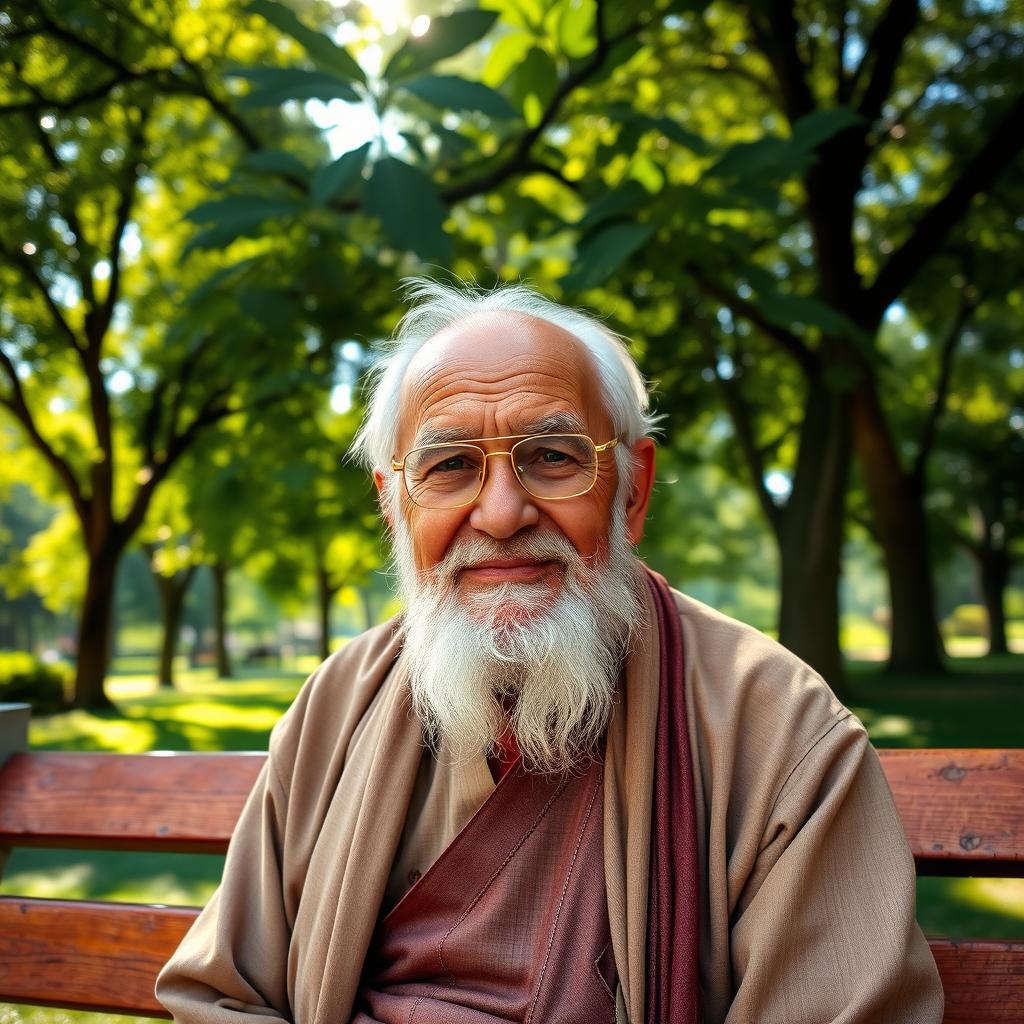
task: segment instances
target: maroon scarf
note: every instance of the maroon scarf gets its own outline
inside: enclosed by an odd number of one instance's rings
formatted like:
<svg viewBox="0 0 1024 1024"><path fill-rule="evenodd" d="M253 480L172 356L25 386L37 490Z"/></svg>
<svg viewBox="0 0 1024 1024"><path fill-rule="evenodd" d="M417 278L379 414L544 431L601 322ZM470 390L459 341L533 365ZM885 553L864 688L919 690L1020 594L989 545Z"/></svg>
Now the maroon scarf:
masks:
<svg viewBox="0 0 1024 1024"><path fill-rule="evenodd" d="M668 584L661 575L648 571L647 581L656 611L656 622L660 645L659 704L656 735L648 925L648 954L646 1024L696 1024L698 1017L699 870L697 850L694 785L688 731L680 622Z"/></svg>

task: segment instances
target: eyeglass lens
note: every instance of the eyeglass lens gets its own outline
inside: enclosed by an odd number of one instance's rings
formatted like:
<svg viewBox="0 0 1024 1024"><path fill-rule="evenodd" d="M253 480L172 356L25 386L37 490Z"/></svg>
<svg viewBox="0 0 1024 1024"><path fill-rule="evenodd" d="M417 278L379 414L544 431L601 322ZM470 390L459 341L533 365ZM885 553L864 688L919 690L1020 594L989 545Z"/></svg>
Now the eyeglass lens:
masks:
<svg viewBox="0 0 1024 1024"><path fill-rule="evenodd" d="M593 442L587 437L571 435L544 435L526 438L513 446L510 452L517 477L529 494L542 499L574 497L592 488L597 472L597 456ZM426 508L453 508L473 501L480 489L485 470L486 457L479 447L465 443L415 449L405 459L405 478L412 501Z"/></svg>

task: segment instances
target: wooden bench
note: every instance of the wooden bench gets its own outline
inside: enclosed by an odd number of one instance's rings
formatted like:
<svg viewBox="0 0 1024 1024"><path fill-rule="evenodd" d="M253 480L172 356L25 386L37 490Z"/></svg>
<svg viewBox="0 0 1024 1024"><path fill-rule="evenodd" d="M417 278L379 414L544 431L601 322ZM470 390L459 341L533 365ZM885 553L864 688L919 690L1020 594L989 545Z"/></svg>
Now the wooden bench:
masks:
<svg viewBox="0 0 1024 1024"><path fill-rule="evenodd" d="M6 749L19 748L0 769L0 848L18 846L145 851L219 853L225 850L240 809L264 760L265 754L118 754L24 752L24 736L5 738L0 724L0 762ZM152 994L155 976L198 911L190 908L39 899L0 896L0 1000L151 1016L166 1016ZM880 754L921 875L1016 877L1024 876L1024 750L882 750ZM1024 1021L1024 941L944 939L930 939L946 991L946 1024L1003 1024ZM18 720L18 731L27 727L27 708ZM12 715L0 715L12 732Z"/></svg>

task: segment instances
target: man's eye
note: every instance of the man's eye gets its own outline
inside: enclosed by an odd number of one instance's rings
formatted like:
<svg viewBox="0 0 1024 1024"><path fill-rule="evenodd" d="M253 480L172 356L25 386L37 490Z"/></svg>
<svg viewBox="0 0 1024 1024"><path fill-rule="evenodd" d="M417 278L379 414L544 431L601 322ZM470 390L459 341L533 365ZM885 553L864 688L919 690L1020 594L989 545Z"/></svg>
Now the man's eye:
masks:
<svg viewBox="0 0 1024 1024"><path fill-rule="evenodd" d="M467 468L465 457L457 456L443 460L432 467L430 473L445 472L454 472L461 471Z"/></svg>
<svg viewBox="0 0 1024 1024"><path fill-rule="evenodd" d="M549 464L556 464L563 463L570 460L571 456L566 453L551 449L544 449L539 454L542 461Z"/></svg>

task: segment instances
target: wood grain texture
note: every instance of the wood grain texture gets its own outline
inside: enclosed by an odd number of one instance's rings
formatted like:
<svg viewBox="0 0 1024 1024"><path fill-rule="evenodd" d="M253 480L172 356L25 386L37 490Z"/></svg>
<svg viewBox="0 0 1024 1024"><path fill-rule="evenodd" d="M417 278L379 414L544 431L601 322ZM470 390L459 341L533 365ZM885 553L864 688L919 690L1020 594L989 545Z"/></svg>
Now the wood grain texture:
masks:
<svg viewBox="0 0 1024 1024"><path fill-rule="evenodd" d="M981 875L993 877L1024 877L1024 750L996 750L928 749L924 750L883 750L879 753L916 860L918 875Z"/></svg>
<svg viewBox="0 0 1024 1024"><path fill-rule="evenodd" d="M996 940L955 941L934 939L930 941L945 991L946 1001L943 1024L1019 1024L1024 1018L1024 942Z"/></svg>
<svg viewBox="0 0 1024 1024"><path fill-rule="evenodd" d="M198 913L196 909L0 897L0 1001L47 1005L150 1016L168 1016L154 999L153 990L156 976Z"/></svg>
<svg viewBox="0 0 1024 1024"><path fill-rule="evenodd" d="M0 846L49 846L150 851L218 853L224 851L245 800L267 755L258 753L202 754L129 754L36 752L13 754L0 771Z"/></svg>
<svg viewBox="0 0 1024 1024"><path fill-rule="evenodd" d="M0 902L0 1000L150 1016L166 1016L152 994L157 974L198 912L192 909L1 897ZM945 1024L1017 1024L1024 1019L1024 943L993 940L960 942L934 938L930 943L946 990Z"/></svg>
<svg viewBox="0 0 1024 1024"><path fill-rule="evenodd" d="M222 853L265 754L213 754L133 755L43 752L14 754L0 772L0 844ZM968 874L1008 877L1024 876L1024 750L881 750L880 755L921 874Z"/></svg>

